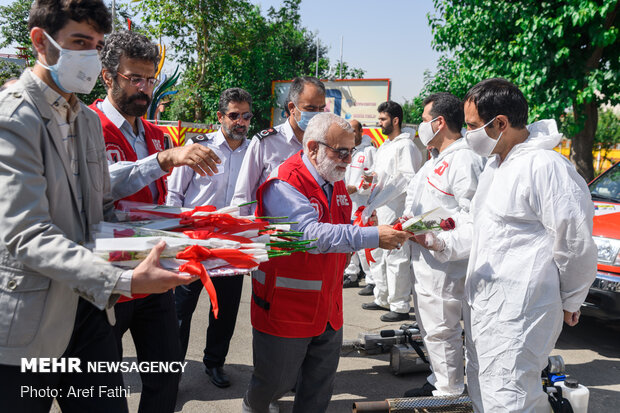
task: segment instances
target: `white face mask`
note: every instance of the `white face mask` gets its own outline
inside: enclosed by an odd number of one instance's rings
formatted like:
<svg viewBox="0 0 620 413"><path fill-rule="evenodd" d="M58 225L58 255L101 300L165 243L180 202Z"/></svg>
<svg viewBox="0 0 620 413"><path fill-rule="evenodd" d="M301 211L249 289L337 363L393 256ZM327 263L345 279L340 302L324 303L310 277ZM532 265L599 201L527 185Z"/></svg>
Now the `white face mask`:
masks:
<svg viewBox="0 0 620 413"><path fill-rule="evenodd" d="M426 146L430 143L435 136L436 136L440 129L433 133L432 128L432 123L439 118L437 117L428 122L424 122L420 123L418 130L418 135L422 143Z"/></svg>
<svg viewBox="0 0 620 413"><path fill-rule="evenodd" d="M39 64L48 70L52 78L58 87L65 93L82 93L87 94L91 92L96 82L101 69L101 64L97 50L75 50L63 49L51 36L44 32L51 44L59 50L59 57L56 64L49 66L45 65L39 59Z"/></svg>
<svg viewBox="0 0 620 413"><path fill-rule="evenodd" d="M503 133L502 131L496 140L488 136L485 128L497 118L495 117L481 127L471 131L467 131L465 135L465 139L467 143L471 148L474 152L483 157L487 157L491 155L492 152L501 138Z"/></svg>

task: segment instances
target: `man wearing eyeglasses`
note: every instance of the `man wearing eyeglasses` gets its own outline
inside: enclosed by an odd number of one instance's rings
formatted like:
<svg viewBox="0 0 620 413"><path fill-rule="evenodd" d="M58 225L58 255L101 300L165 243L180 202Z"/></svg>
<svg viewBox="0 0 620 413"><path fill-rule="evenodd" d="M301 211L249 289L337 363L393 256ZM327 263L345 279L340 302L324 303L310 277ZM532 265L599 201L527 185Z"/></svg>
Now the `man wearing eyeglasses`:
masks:
<svg viewBox="0 0 620 413"><path fill-rule="evenodd" d="M254 370L241 410L246 413L264 413L277 410L276 401L294 386L296 390L293 413L318 413L326 411L331 397L342 341L343 312L342 297L342 276L349 253L366 248L396 248L406 242L411 234L395 230L389 225L367 227L351 226L351 202L343 180L355 146L353 129L346 120L333 114L325 113L316 116L309 122L303 141L304 149L280 164L258 191L257 216L287 216L293 223L290 230L303 231L303 240L314 240L311 244L315 249L269 260L259 266L259 270L253 273L251 314L253 330L253 350Z"/></svg>
<svg viewBox="0 0 620 413"><path fill-rule="evenodd" d="M325 111L325 86L320 80L314 77L299 77L292 80L287 101L287 107L290 114L285 122L272 128L264 130L255 135L250 143L239 174L242 178L237 183L231 205L238 205L256 200L256 191L261 184L266 181L272 171L281 163L302 149L302 144L304 133L310 119L317 114ZM254 205L242 207L242 213L251 214L254 210Z"/></svg>
<svg viewBox="0 0 620 413"><path fill-rule="evenodd" d="M199 144L165 150L163 132L155 126L141 118L146 112L152 98L153 90L157 82L155 75L160 58L158 48L144 36L132 31L119 31L108 36L101 52L102 71L101 76L107 91L106 100L97 100L90 106L99 116L101 120L109 165L113 196L115 200L122 199L149 203L164 204L166 197L166 184L165 177L173 167L187 165L202 175L217 173L216 161L220 161L211 150ZM122 337L127 330L131 331L139 361L182 361L173 290L161 294L135 295L131 298L122 298L115 307L116 323L114 330L120 355L122 355ZM173 412L175 404L180 373L141 373L143 386L139 408L139 412Z"/></svg>
<svg viewBox="0 0 620 413"><path fill-rule="evenodd" d="M200 176L188 166L175 168L168 180L168 189L167 204L171 205L191 208L202 205L212 205L219 209L230 204L239 173L240 167L249 144L247 134L252 114L251 109L252 99L248 92L239 88L230 88L221 93L217 115L221 126L218 131L204 136L198 136L192 139L217 153L221 163L218 167L218 172L212 176ZM210 377L213 384L222 388L230 386L230 381L223 368L235 326L243 284L243 275L213 277L212 281L217 292L219 307L218 319L210 310L203 360L206 372ZM202 282L198 280L182 289L175 289L176 312L179 323L181 345L183 358L187 351L192 316L203 288Z"/></svg>

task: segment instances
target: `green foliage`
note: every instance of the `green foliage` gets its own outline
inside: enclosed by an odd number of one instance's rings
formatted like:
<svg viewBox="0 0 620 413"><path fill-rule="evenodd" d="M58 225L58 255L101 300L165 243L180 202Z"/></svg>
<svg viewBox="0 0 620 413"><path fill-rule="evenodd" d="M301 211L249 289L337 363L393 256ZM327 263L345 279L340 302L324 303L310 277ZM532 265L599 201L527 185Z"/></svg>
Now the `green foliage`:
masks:
<svg viewBox="0 0 620 413"><path fill-rule="evenodd" d="M0 87L8 80L12 78L18 78L21 74L23 70L23 67L17 64L7 61L0 61Z"/></svg>
<svg viewBox="0 0 620 413"><path fill-rule="evenodd" d="M595 138L595 142L612 147L620 144L620 116L616 114L613 110L608 109L601 112L599 118L599 122Z"/></svg>
<svg viewBox="0 0 620 413"><path fill-rule="evenodd" d="M189 4L176 0L152 1L152 10L146 10L147 0L140 6L145 15L144 21L152 24L154 33L161 32L162 36L170 37L177 61L183 64L185 71L178 87L179 93L172 98L172 103L164 115L167 119L211 123L216 123L219 97L224 88L241 87L252 95L254 117L252 121L251 134L269 125L273 103L271 85L273 80L283 80L302 75L314 75L317 49L315 34L300 26L299 4L301 0L286 0L279 9L269 8L264 16L259 8L246 1L212 0L190 0ZM328 50L323 45L319 49L319 77L326 77L329 72L338 74L337 67L330 68L329 60L325 57ZM363 77L363 70L352 68L343 63L343 77ZM158 4L166 7L166 15L158 15ZM210 18L205 20L203 12Z"/></svg>
<svg viewBox="0 0 620 413"><path fill-rule="evenodd" d="M6 6L0 6L0 16L4 16L0 23L0 34L2 35L0 39L0 49L15 44L20 47L31 48L29 32L27 26L29 12L32 2L31 0L18 0Z"/></svg>
<svg viewBox="0 0 620 413"><path fill-rule="evenodd" d="M422 122L423 104L423 99L420 95L410 100L406 100L402 106L403 110L403 122L409 124L418 124Z"/></svg>
<svg viewBox="0 0 620 413"><path fill-rule="evenodd" d="M426 86L423 93L446 89L461 97L475 83L490 77L503 77L517 84L526 96L530 105L530 121L545 118L560 118L568 107L577 111L575 138L592 140L587 131L596 129L596 116L586 109L586 105L615 104L620 103L620 57L618 17L619 0L565 0L496 2L491 0L465 0L459 1L435 0L436 15L429 15L429 22L434 34L433 47L445 55L440 59L438 72ZM583 165L578 164L581 174L588 174ZM583 158L587 153L575 154Z"/></svg>

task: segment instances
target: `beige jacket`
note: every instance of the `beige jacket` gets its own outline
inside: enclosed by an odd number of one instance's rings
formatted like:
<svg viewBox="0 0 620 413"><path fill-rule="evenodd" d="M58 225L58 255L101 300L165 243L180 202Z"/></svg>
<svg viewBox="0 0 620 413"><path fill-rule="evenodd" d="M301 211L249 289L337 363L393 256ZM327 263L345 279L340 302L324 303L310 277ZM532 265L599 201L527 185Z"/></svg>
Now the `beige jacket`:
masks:
<svg viewBox="0 0 620 413"><path fill-rule="evenodd" d="M30 71L26 70L17 83L0 93L0 364L19 365L22 357L60 357L65 350L74 327L78 297L82 297L101 309L110 308L118 298L112 291L122 271L99 258L82 245L89 240L89 227L103 220L105 215L112 212L113 204L110 195L110 184L103 137L99 117L83 104L75 122L81 186L86 222L82 222L72 172L51 107L47 104Z"/></svg>

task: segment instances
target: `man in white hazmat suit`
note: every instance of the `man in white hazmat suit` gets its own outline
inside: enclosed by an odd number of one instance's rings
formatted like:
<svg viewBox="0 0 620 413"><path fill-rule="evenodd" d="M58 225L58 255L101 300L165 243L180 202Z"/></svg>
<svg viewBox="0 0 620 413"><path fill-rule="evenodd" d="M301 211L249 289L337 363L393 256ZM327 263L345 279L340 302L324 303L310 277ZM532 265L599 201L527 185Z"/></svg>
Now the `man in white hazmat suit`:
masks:
<svg viewBox="0 0 620 413"><path fill-rule="evenodd" d="M352 202L352 210L354 214L360 205L365 205L370 192L367 184L362 185L362 179L364 175L364 170L371 171L376 148L372 144L372 139L368 136L363 134L362 124L356 120L351 120L350 123L354 131L355 135L356 152L352 155L352 161L348 166L345 175L345 179L346 187ZM344 271L344 277L343 288L350 288L359 286L358 274L361 268L366 275L366 285L374 287L368 263L363 250L354 253L351 257L350 263ZM352 219L356 218L353 214Z"/></svg>
<svg viewBox="0 0 620 413"><path fill-rule="evenodd" d="M464 392L463 346L461 320L467 259L442 263L433 256L430 251L415 243L409 243L411 247L411 253L414 272L414 287L416 316L433 371L422 388L409 390L404 397L456 395ZM424 101L423 121L418 128L419 138L425 146L435 148L439 153L427 161L409 184L405 209L405 215L416 216L439 207L443 208L458 223L469 218L470 203L475 193L479 176L484 166L483 158L473 152L461 136L461 128L464 123L463 102L451 93L439 93L428 96Z"/></svg>
<svg viewBox="0 0 620 413"><path fill-rule="evenodd" d="M383 132L389 139L378 148L375 158L374 172L377 185L376 189L380 189L376 199L381 199L381 205L376 210L378 225L392 224L403 215L405 204L407 186L422 164L422 154L415 145L410 134L401 132L403 114L402 107L396 102L388 101L378 105L379 123ZM375 298L374 302L362 304L362 308L370 310L385 310L389 308L389 312L381 316L381 320L387 322L395 322L409 319L412 284L410 260L410 248L401 248L390 251L374 250L373 256L377 263L371 267L372 277L375 283L374 294Z"/></svg>
<svg viewBox="0 0 620 413"><path fill-rule="evenodd" d="M561 138L554 120L541 120L526 127L528 110L525 98L516 86L503 79L487 79L474 86L465 96L464 112L468 131L465 138L475 152L483 156L490 156L480 177L478 187L471 205L471 248L465 286L466 305L464 315L467 338L467 376L468 390L476 412L549 412L549 404L541 386L541 373L561 331L563 319L570 327L578 322L580 308L595 277L597 249L592 239L593 206L586 184L569 161L553 150ZM418 239L432 249L440 250L436 257L444 259L457 259L467 256L467 224L459 232L461 239L443 238L444 234Z"/></svg>

